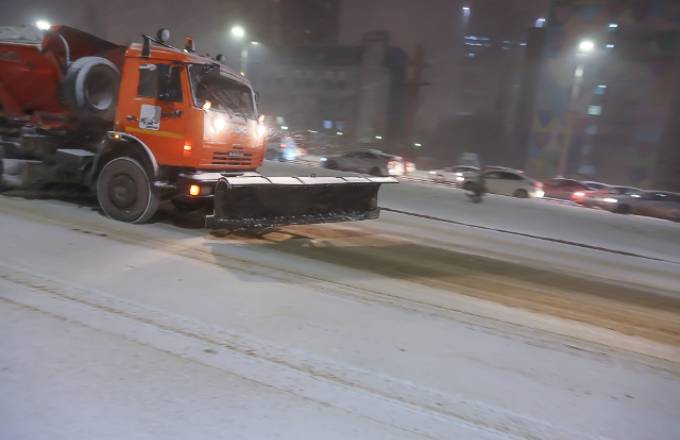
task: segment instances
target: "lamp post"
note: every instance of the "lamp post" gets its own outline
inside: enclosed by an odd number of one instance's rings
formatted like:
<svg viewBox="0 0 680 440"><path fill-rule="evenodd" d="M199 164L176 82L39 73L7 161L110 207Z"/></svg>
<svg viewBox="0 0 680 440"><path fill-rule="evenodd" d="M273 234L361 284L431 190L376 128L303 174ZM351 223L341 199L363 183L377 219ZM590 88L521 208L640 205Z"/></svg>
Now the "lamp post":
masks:
<svg viewBox="0 0 680 440"><path fill-rule="evenodd" d="M585 57L593 53L596 47L596 43L592 40L588 39L584 39L579 42L576 54L578 62L573 74L568 107L568 113L567 136L561 151L560 158L557 167L557 176L564 176L566 172L569 155L573 137L573 121L578 111L577 105L584 74L585 62Z"/></svg>
<svg viewBox="0 0 680 440"><path fill-rule="evenodd" d="M249 54L249 50L250 46L259 46L261 42L255 41L251 41L247 42L246 38L247 34L245 30L242 26L238 25L231 26L230 33L231 38L240 43L240 70L241 74L245 76L247 74Z"/></svg>
<svg viewBox="0 0 680 440"><path fill-rule="evenodd" d="M46 31L50 29L51 25L49 21L42 19L40 19L35 22L35 26L40 30L42 31Z"/></svg>
<svg viewBox="0 0 680 440"><path fill-rule="evenodd" d="M241 74L245 76L247 71L248 53L248 46L242 44L242 42L246 36L246 32L242 25L235 25L231 27L230 32L229 32L232 39L236 41L241 43L240 52L240 68Z"/></svg>

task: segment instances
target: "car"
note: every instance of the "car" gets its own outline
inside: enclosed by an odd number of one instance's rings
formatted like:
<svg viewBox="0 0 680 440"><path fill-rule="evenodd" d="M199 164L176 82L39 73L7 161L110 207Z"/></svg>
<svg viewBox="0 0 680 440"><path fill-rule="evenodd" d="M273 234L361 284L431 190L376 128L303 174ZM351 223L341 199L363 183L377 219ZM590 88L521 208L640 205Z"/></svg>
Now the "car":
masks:
<svg viewBox="0 0 680 440"><path fill-rule="evenodd" d="M458 186L461 186L465 180L476 177L480 170L478 167L469 165L457 165L435 170L429 171L429 175L432 180L437 183L452 183Z"/></svg>
<svg viewBox="0 0 680 440"><path fill-rule="evenodd" d="M597 193L596 191L577 180L558 177L543 182L543 189L545 193L545 197L557 199L570 200L580 204L583 204L588 197Z"/></svg>
<svg viewBox="0 0 680 440"><path fill-rule="evenodd" d="M378 176L401 176L407 173L407 168L415 169L415 167L411 162L405 161L402 157L388 154L376 149L368 149L364 150L357 150L337 155L321 157L320 160L321 166L325 168L346 171L350 171Z"/></svg>
<svg viewBox="0 0 680 440"><path fill-rule="evenodd" d="M607 186L606 193L599 193L588 196L588 206L612 211L617 207L618 201L617 196L629 196L642 194L643 190L634 187L613 185L614 186Z"/></svg>
<svg viewBox="0 0 680 440"><path fill-rule="evenodd" d="M267 144L265 156L267 160L290 161L298 159L303 154L303 150L298 145L294 138L290 136L284 135L284 136L273 138Z"/></svg>
<svg viewBox="0 0 680 440"><path fill-rule="evenodd" d="M596 181L582 181L580 182L589 189L579 192L574 196L573 200L582 205L588 207L597 207L600 199L608 196L611 188L608 184ZM580 197L580 192L583 192L584 196Z"/></svg>
<svg viewBox="0 0 680 440"><path fill-rule="evenodd" d="M610 186L610 185L601 182L593 181L582 181L581 183L590 189L595 190L608 190Z"/></svg>
<svg viewBox="0 0 680 440"><path fill-rule="evenodd" d="M634 214L665 219L680 222L680 193L676 193L663 191L645 191L641 193L611 197L616 200L611 211L622 214Z"/></svg>
<svg viewBox="0 0 680 440"><path fill-rule="evenodd" d="M639 188L626 186L609 186L609 195L625 195L640 194L645 191Z"/></svg>
<svg viewBox="0 0 680 440"><path fill-rule="evenodd" d="M496 169L482 172L487 192L495 194L506 195L521 198L540 198L544 196L543 185L540 181L531 178L519 172ZM477 179L476 176L468 178L462 185L463 189L472 190Z"/></svg>
<svg viewBox="0 0 680 440"><path fill-rule="evenodd" d="M522 170L506 166L498 165L486 165L488 166L484 166L483 170L486 171L496 170L507 171L516 173L520 174L524 174L524 171Z"/></svg>

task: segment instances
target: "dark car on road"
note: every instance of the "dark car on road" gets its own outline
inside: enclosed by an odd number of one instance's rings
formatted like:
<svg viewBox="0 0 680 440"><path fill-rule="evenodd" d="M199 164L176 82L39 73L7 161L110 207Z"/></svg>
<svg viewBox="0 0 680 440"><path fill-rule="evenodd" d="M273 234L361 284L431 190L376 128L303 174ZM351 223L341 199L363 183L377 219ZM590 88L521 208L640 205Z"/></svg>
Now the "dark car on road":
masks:
<svg viewBox="0 0 680 440"><path fill-rule="evenodd" d="M586 204L591 207L604 209L609 211L613 211L618 207L619 196L633 196L634 199L644 192L641 189L627 186L614 185L612 186L607 186L606 192L596 193L588 196Z"/></svg>
<svg viewBox="0 0 680 440"><path fill-rule="evenodd" d="M680 193L675 193L663 191L646 191L639 194L633 194L613 197L616 201L615 206L611 211L623 214L634 214L665 219L680 222Z"/></svg>

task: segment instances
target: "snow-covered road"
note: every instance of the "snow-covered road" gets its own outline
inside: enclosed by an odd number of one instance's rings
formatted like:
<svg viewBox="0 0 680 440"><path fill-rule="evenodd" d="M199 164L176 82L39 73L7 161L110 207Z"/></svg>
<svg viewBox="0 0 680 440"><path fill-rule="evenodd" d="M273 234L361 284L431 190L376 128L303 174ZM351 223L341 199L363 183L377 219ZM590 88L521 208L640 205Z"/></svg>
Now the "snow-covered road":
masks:
<svg viewBox="0 0 680 440"><path fill-rule="evenodd" d="M673 223L495 197L478 206L466 203L461 193L427 185L405 184L382 189L381 206L442 219L387 212L376 222L286 228L263 237L213 236L203 230L180 228L167 221L138 227L110 221L91 209L64 202L0 198L0 438L17 439L216 439L384 438L481 439L522 438L561 439L675 439L680 431L680 228ZM287 165L270 166L269 172L291 173Z"/></svg>

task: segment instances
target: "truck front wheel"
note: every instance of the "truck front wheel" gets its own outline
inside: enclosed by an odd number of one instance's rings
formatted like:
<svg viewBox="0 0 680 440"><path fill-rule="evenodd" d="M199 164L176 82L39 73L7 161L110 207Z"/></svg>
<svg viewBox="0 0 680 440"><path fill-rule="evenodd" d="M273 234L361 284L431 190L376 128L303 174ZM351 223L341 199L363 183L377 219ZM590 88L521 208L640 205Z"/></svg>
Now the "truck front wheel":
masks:
<svg viewBox="0 0 680 440"><path fill-rule="evenodd" d="M144 223L151 219L158 209L160 196L144 167L137 160L127 157L117 157L105 164L100 173L97 182L97 197L102 210L108 217L121 221L131 223Z"/></svg>

